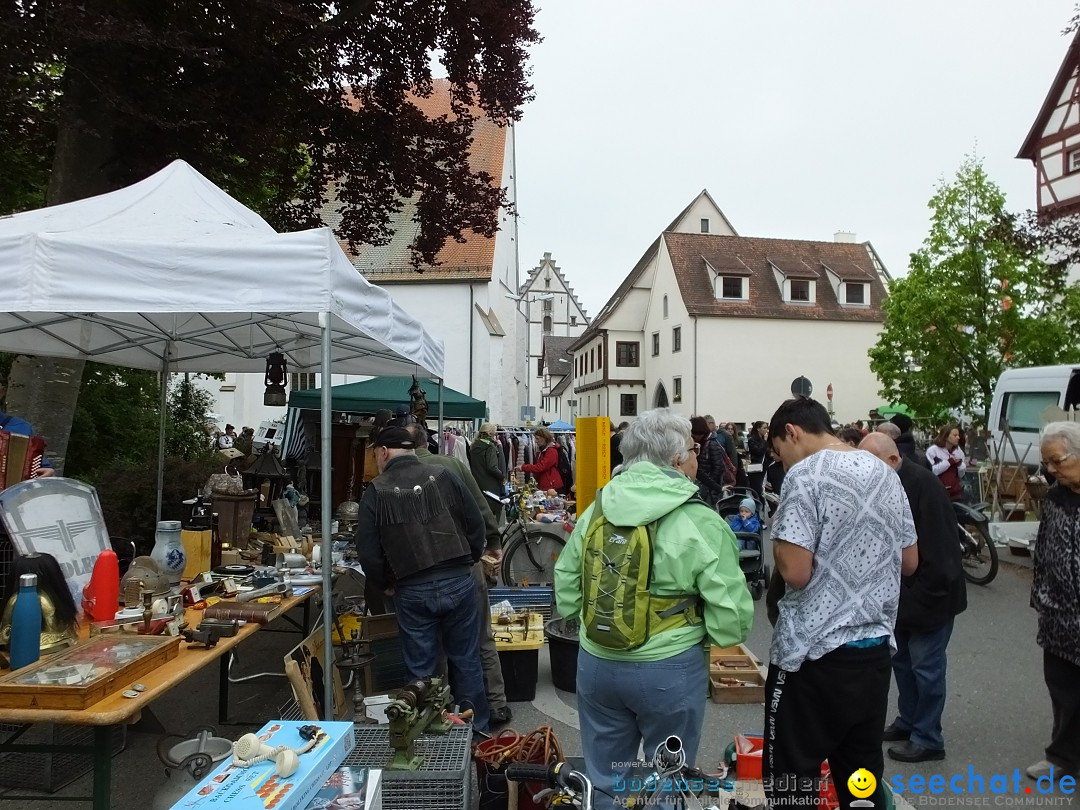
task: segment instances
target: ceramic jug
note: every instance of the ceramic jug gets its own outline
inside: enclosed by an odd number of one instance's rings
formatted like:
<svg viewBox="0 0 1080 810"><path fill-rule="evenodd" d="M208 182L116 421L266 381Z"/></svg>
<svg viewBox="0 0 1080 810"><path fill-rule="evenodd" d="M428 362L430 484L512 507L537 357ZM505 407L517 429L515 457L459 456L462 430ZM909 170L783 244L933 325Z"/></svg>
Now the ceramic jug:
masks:
<svg viewBox="0 0 1080 810"><path fill-rule="evenodd" d="M180 521L161 521L156 524L155 543L151 556L168 579L171 586L179 586L186 563L186 553L182 542Z"/></svg>

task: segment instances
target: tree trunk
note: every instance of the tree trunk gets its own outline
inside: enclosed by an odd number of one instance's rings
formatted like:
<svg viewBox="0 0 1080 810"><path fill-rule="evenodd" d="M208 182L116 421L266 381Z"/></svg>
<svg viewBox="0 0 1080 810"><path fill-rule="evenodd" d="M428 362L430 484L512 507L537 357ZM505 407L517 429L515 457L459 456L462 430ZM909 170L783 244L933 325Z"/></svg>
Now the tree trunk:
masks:
<svg viewBox="0 0 1080 810"><path fill-rule="evenodd" d="M66 68L57 139L46 202L55 205L110 191L117 187L114 178L118 175L117 144L118 115L88 76L94 70L101 70L100 60L109 56L98 51L70 54ZM38 435L45 437L49 456L58 474L62 473L85 362L81 359L18 356L13 364L8 381L7 407L9 411L27 420Z"/></svg>

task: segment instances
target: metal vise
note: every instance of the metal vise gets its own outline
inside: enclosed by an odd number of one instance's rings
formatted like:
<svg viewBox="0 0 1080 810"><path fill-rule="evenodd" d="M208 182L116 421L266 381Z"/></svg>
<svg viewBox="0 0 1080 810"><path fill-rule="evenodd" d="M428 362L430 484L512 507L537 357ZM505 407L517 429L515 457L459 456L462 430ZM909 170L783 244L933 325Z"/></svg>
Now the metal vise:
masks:
<svg viewBox="0 0 1080 810"><path fill-rule="evenodd" d="M440 677L431 677L409 682L384 709L389 722L390 744L395 753L388 767L394 770L418 770L423 762L423 757L415 753L414 743L426 731L445 733L452 727L445 713L451 696L449 688Z"/></svg>

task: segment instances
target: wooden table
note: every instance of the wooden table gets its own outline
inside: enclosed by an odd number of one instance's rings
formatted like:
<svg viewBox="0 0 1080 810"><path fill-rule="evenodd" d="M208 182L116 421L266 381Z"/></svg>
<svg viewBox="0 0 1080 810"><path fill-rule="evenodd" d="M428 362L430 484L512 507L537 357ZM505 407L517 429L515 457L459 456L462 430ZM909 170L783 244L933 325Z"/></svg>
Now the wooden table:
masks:
<svg viewBox="0 0 1080 810"><path fill-rule="evenodd" d="M92 795L73 798L92 802L93 810L108 810L110 806L111 784L112 733L115 726L137 722L142 709L214 661L219 661L219 722L227 720L229 680L228 674L230 654L240 643L266 626L255 623L241 625L236 636L220 639L214 647L207 648L182 642L176 657L138 679L147 689L133 698L124 698L122 692L132 686L126 683L122 689L81 710L18 708L0 709L0 722L21 724L44 723L93 726L94 737L92 745L77 745L19 744L15 742L23 732L18 732L0 743L0 753L92 753L94 778ZM304 606L304 618L299 630L306 636L310 631L310 597L319 590L320 586L306 586L305 593L283 599L278 619L297 606ZM201 622L202 611L188 609L185 617L191 627ZM45 800L45 796L5 795L3 799Z"/></svg>

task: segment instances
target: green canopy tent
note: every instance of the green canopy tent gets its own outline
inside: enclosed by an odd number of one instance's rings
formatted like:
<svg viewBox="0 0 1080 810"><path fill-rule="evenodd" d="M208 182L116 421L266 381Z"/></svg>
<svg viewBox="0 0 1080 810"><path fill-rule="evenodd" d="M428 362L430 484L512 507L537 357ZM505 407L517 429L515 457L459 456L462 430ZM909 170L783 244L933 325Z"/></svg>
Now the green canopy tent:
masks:
<svg viewBox="0 0 1080 810"><path fill-rule="evenodd" d="M896 414L901 414L915 419L915 412L903 404L889 404L880 406L875 409L883 418L887 419Z"/></svg>
<svg viewBox="0 0 1080 810"><path fill-rule="evenodd" d="M409 390L413 378L409 376L383 376L360 382L337 385L331 388L331 411L358 413L374 413L381 409L393 411L397 406L410 404ZM444 419L485 419L487 411L486 403L443 385L441 389L442 406L441 414ZM289 409L318 409L320 405L321 389L310 389L301 391L293 391L289 398ZM426 392L430 417L439 417L439 387L437 383L421 380L420 385Z"/></svg>

